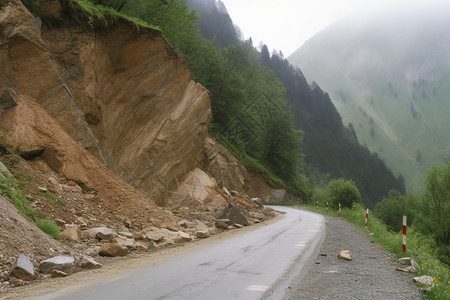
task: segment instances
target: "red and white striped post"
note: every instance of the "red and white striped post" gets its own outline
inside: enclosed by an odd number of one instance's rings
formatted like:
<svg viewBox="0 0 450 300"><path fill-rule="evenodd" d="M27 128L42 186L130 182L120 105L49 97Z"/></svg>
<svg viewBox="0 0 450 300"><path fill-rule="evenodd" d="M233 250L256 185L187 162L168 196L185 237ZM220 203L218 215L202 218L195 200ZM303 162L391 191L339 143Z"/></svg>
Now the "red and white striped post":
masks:
<svg viewBox="0 0 450 300"><path fill-rule="evenodd" d="M328 213L328 201L326 204L326 213Z"/></svg>
<svg viewBox="0 0 450 300"><path fill-rule="evenodd" d="M403 216L403 229L402 244L402 248L403 252L406 252L406 233L407 221L407 217L405 216Z"/></svg>
<svg viewBox="0 0 450 300"><path fill-rule="evenodd" d="M317 210L319 207L318 200L317 202L316 200Z"/></svg>
<svg viewBox="0 0 450 300"><path fill-rule="evenodd" d="M369 209L367 209L366 211L365 224L366 229L367 227L368 217Z"/></svg>

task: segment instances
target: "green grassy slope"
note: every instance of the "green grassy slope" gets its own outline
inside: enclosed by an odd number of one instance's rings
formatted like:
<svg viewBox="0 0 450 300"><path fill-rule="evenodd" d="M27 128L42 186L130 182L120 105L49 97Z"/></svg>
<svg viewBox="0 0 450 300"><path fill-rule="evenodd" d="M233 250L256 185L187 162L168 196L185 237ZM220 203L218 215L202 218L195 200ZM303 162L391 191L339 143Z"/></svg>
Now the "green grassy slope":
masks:
<svg viewBox="0 0 450 300"><path fill-rule="evenodd" d="M342 116L344 123L352 123L360 142L367 145L372 152L376 152L397 175L402 174L408 188L414 190L421 185L426 170L433 164L441 164L450 160L450 127L448 123L450 108L450 35L446 32L450 26L450 5L432 6L426 9L411 7L401 10L383 10L369 15L363 14L351 16L329 27L308 41L287 59L293 64L299 66L307 77L315 81L324 89L328 91L333 102Z"/></svg>

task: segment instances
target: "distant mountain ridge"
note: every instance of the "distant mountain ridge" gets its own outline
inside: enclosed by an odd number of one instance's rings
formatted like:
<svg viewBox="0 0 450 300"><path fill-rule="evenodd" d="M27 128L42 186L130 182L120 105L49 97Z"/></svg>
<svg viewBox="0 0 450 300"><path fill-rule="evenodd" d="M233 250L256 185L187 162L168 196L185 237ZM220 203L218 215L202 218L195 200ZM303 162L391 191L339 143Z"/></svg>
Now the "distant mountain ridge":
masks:
<svg viewBox="0 0 450 300"><path fill-rule="evenodd" d="M408 187L413 189L421 183L426 170L433 164L441 164L450 160L450 143L448 139L450 131L447 126L450 103L447 99L450 92L450 36L447 31L450 26L450 5L443 2L419 6L412 4L407 7L393 6L370 13L366 12L348 17L332 25L309 40L288 58L291 63L301 68L307 78L316 82L328 92L333 102L342 116L345 123L352 123L360 142L368 146L371 151L377 153L397 175L403 176Z"/></svg>

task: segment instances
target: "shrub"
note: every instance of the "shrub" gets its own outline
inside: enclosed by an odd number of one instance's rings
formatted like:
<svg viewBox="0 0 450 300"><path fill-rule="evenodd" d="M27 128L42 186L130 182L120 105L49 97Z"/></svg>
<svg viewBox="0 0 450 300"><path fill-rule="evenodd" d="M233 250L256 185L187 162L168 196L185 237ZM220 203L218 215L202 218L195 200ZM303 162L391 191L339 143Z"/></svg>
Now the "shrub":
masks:
<svg viewBox="0 0 450 300"><path fill-rule="evenodd" d="M326 189L330 203L331 207L337 209L340 202L343 207L351 208L353 203L358 203L361 201L361 197L360 193L358 189L352 180L346 180L342 178L338 179L333 179L327 184Z"/></svg>
<svg viewBox="0 0 450 300"><path fill-rule="evenodd" d="M45 233L49 235L55 239L59 239L60 230L54 221L49 219L40 219L37 223L36 221L36 226L40 229Z"/></svg>

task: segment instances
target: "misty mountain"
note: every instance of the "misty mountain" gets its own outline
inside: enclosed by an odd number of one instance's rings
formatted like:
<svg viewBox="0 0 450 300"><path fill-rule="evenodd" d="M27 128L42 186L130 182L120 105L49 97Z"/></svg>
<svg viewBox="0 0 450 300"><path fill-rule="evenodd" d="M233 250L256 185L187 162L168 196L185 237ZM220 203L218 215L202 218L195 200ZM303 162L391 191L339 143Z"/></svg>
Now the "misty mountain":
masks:
<svg viewBox="0 0 450 300"><path fill-rule="evenodd" d="M394 188L400 191L405 191L402 177L396 178L393 174L377 156L370 153L368 149L360 145L352 127L347 128L343 125L341 117L330 99L329 95L316 84L309 85L301 70L294 67L278 53L270 54L265 44L260 51L260 63L274 72L285 88L285 96L289 103L293 116L294 126L304 132L303 142L302 146L306 162L305 170L310 178L319 186L327 183L329 179L341 177L354 180L363 197L364 204L371 208L386 195L390 189ZM216 10L203 8L210 7L206 2L213 4L219 2L211 0L209 1L202 1L203 5L197 7L196 11L199 15L199 28L202 19L209 20L206 27L217 29L212 34L218 41L222 40L222 34L230 34L226 31L221 31L219 26L214 25L214 20L218 19Z"/></svg>
<svg viewBox="0 0 450 300"><path fill-rule="evenodd" d="M398 4L374 11L351 15L327 28L309 40L288 58L291 63L301 68L307 78L316 82L329 92L332 101L342 116L345 123L351 123L360 142L368 146L370 150L377 153L397 175L402 173L409 188L417 187L422 183L425 172L433 164L441 164L450 161L450 142L448 138L450 130L447 125L450 106L448 99L450 92L450 36L448 32L450 25L450 5L445 3L418 6L411 3L408 7L403 7Z"/></svg>

